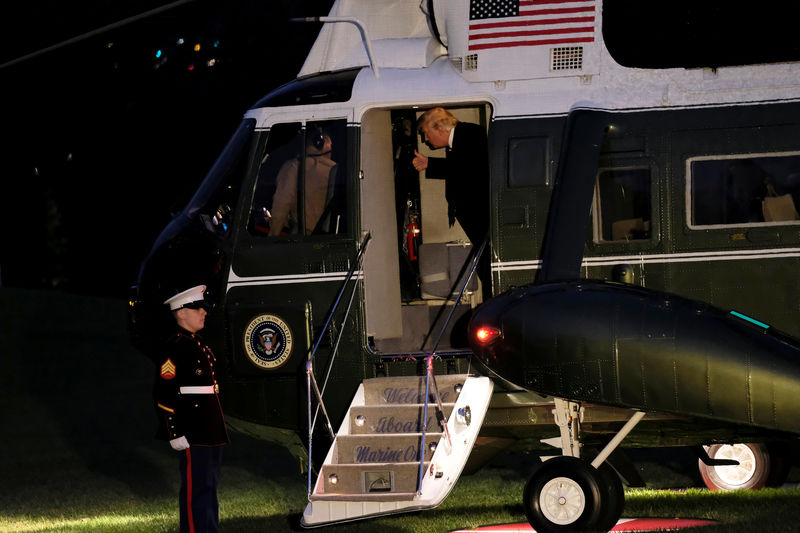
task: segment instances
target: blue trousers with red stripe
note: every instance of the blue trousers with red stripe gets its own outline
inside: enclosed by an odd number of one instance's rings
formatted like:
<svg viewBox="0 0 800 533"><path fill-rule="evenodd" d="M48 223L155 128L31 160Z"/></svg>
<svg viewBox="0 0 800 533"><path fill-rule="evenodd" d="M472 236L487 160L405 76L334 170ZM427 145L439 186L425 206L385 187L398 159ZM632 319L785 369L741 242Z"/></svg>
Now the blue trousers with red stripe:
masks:
<svg viewBox="0 0 800 533"><path fill-rule="evenodd" d="M223 446L205 446L193 445L181 453L180 463L181 483L179 496L180 516L180 533L214 533L218 531L219 511L217 495L217 487L220 476Z"/></svg>

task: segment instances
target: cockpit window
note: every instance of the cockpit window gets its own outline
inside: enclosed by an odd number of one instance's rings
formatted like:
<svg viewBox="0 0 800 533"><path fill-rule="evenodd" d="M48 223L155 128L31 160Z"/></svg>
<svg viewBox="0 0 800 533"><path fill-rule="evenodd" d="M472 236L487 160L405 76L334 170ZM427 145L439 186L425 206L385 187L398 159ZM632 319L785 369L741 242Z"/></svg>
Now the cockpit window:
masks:
<svg viewBox="0 0 800 533"><path fill-rule="evenodd" d="M346 120L307 122L304 127L299 123L276 124L271 128L265 154L261 162L251 213L249 228L252 234L276 237L311 237L346 233Z"/></svg>
<svg viewBox="0 0 800 533"><path fill-rule="evenodd" d="M220 238L225 239L231 234L231 225L247 163L247 155L255 125L255 120L249 119L243 121L211 169L184 211L191 218L196 216L208 231Z"/></svg>
<svg viewBox="0 0 800 533"><path fill-rule="evenodd" d="M741 226L768 223L798 221L800 217L800 154L792 153L777 154L756 154L690 158L687 162L687 195L689 202L689 227L714 227Z"/></svg>

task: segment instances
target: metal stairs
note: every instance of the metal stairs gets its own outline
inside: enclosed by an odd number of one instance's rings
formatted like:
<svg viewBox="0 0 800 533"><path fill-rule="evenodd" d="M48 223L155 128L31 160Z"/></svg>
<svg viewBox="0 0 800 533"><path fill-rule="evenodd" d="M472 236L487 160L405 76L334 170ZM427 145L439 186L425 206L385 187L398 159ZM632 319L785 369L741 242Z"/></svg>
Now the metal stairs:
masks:
<svg viewBox="0 0 800 533"><path fill-rule="evenodd" d="M426 415L426 376L390 377L367 379L360 385L324 462L301 520L302 527L314 527L382 515L433 508L443 501L457 481L475 442L491 398L493 384L488 378L465 375L435 375L443 413L437 407L433 384L429 383ZM425 450L422 469L420 463L419 447ZM439 420L446 420L447 431L443 432Z"/></svg>

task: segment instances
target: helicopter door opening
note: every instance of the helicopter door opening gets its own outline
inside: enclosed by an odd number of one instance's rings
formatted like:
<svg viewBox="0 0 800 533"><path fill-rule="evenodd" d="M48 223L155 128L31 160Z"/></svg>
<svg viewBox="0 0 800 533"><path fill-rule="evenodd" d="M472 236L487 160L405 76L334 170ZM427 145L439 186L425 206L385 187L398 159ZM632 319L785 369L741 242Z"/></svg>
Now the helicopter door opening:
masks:
<svg viewBox="0 0 800 533"><path fill-rule="evenodd" d="M364 278L367 333L373 350L383 353L415 353L433 349L439 337L438 352L467 349L466 324L472 309L481 302L481 286L476 274L469 283L460 301L453 303L459 292L459 273L468 268L472 245L458 222L450 227L444 179L425 179L425 173L416 171L411 163L415 150L430 157L445 157L445 149L431 150L417 135L417 120L424 110L413 109L371 110L363 117L361 125L361 218L363 230L371 232L373 237L364 259ZM462 121L486 125L490 110L487 106L447 109ZM455 310L446 330L441 332L453 305Z"/></svg>

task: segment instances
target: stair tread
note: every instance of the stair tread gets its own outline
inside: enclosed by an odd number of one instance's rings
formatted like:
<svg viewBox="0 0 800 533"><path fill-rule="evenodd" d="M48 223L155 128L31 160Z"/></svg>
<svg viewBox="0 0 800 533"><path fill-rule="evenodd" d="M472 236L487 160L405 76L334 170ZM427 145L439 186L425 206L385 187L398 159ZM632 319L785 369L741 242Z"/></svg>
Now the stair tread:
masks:
<svg viewBox="0 0 800 533"><path fill-rule="evenodd" d="M377 468L404 467L408 467L408 465L419 465L419 461L410 461L406 462L386 462L364 463L325 463L322 467L362 467ZM426 459L425 464L429 464L431 462Z"/></svg>
<svg viewBox="0 0 800 533"><path fill-rule="evenodd" d="M427 385L425 376L388 376L379 378L370 378L363 381L365 404L370 405L381 405L386 404L405 405L424 404L426 397L432 398L437 388L431 384ZM470 376L466 374L449 374L435 376L441 401L449 401L458 395L456 388L465 382Z"/></svg>
<svg viewBox="0 0 800 533"><path fill-rule="evenodd" d="M426 375L407 375L403 376L397 375L385 376L369 378L364 379L364 382L385 381L391 380L400 381L416 381L428 379ZM453 380L464 379L472 376L472 374L431 374L437 381L442 380Z"/></svg>
<svg viewBox="0 0 800 533"><path fill-rule="evenodd" d="M375 494L377 493L361 494L334 493L312 494L310 498L311 501L352 501L356 502L367 501L409 501L416 497L417 492L396 492L394 493L385 493Z"/></svg>
<svg viewBox="0 0 800 533"><path fill-rule="evenodd" d="M417 408L424 407L426 403L388 403L386 404L369 404L357 406L354 406L354 408L370 408L374 409L399 408ZM442 406L454 406L457 402L442 402ZM430 401L432 402L428 402L428 406L431 407L436 406L436 402Z"/></svg>
<svg viewBox="0 0 800 533"><path fill-rule="evenodd" d="M421 437L423 432L416 432L412 433L354 433L346 435L337 435L337 439L354 439L374 437L394 437L399 438ZM426 432L425 436L442 436L444 432Z"/></svg>

